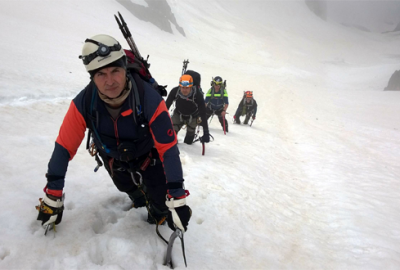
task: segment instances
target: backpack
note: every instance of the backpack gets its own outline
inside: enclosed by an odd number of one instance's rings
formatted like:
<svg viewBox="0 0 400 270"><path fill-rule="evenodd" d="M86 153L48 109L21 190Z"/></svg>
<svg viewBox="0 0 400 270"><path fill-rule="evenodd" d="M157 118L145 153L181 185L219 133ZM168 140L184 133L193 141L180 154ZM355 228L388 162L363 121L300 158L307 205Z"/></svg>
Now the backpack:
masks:
<svg viewBox="0 0 400 270"><path fill-rule="evenodd" d="M211 95L210 100L216 98L218 98L223 99L224 97L224 95L226 87L226 79L222 85L221 84L220 92L220 96L218 97L213 96L215 95L215 90L213 86L213 84L211 84L212 86Z"/></svg>
<svg viewBox="0 0 400 270"><path fill-rule="evenodd" d="M201 84L201 76L198 72L191 70L187 70L184 74L190 75L193 79L193 85L199 90L202 95L204 95L204 92L202 91Z"/></svg>
<svg viewBox="0 0 400 270"><path fill-rule="evenodd" d="M132 51L124 49L127 59L127 70L131 71L131 73L136 73L145 81L151 84L156 91L163 97L163 96L167 96L166 86L160 86L152 76L149 71L150 64L144 63L139 60L135 56L132 52Z"/></svg>

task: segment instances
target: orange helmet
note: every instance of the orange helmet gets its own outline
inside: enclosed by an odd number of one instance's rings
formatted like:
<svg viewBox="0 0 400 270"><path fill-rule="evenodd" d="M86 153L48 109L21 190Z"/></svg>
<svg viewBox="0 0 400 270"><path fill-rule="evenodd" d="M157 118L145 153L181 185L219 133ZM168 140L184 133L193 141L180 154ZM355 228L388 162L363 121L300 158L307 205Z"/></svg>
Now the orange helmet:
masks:
<svg viewBox="0 0 400 270"><path fill-rule="evenodd" d="M193 85L193 78L189 75L185 74L181 76L179 82L179 86L184 87L192 87Z"/></svg>
<svg viewBox="0 0 400 270"><path fill-rule="evenodd" d="M253 96L253 95L252 91L246 91L245 94L246 98L252 98Z"/></svg>

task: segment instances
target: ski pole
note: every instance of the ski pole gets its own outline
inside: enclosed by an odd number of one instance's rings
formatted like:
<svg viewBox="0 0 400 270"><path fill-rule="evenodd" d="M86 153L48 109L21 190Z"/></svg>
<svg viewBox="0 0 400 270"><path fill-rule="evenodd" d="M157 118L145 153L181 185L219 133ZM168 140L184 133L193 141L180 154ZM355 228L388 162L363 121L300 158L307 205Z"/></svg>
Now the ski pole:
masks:
<svg viewBox="0 0 400 270"><path fill-rule="evenodd" d="M187 66L189 62L189 59L185 60L184 59L183 64L182 75L184 75L187 69Z"/></svg>
<svg viewBox="0 0 400 270"><path fill-rule="evenodd" d="M115 14L114 16L122 33L127 41L133 53L141 60L143 60L143 59L136 45L128 28L126 23L123 18L121 14L118 11L118 13L120 20Z"/></svg>
<svg viewBox="0 0 400 270"><path fill-rule="evenodd" d="M135 57L143 63L147 73L150 74L149 69L150 65L148 62L149 55L146 60L142 57L134 40L128 28L128 27L121 14L118 11L119 19L115 14L114 16L121 31Z"/></svg>

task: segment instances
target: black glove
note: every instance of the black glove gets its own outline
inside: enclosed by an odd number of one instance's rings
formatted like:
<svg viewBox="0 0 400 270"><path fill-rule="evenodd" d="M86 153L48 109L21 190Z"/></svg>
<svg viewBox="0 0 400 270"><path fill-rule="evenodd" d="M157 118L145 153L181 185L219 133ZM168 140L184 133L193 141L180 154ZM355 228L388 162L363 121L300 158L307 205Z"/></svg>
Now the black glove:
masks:
<svg viewBox="0 0 400 270"><path fill-rule="evenodd" d="M208 132L205 132L201 138L200 137L200 142L202 143L206 143L210 142L210 136Z"/></svg>
<svg viewBox="0 0 400 270"><path fill-rule="evenodd" d="M37 219L38 220L42 221L42 226L44 226L48 225L52 223L58 224L61 222L64 208L63 203L63 198L61 197L56 197L51 195L45 194L45 197L39 199L40 203L41 204L35 207L39 211Z"/></svg>
<svg viewBox="0 0 400 270"><path fill-rule="evenodd" d="M158 85L156 90L158 91L161 96L167 96L167 91L166 89L167 85L164 86Z"/></svg>
<svg viewBox="0 0 400 270"><path fill-rule="evenodd" d="M186 205L186 199L182 199L174 200L173 198L166 201L166 205L168 206L169 210L169 212L167 218L168 226L174 231L178 228L184 232L187 231L187 227L192 214L191 208L190 207Z"/></svg>
<svg viewBox="0 0 400 270"><path fill-rule="evenodd" d="M187 231L187 227L192 213L191 208L188 206L186 205L181 207L175 208L175 210L179 218L184 230L181 229L183 228L180 228L183 232ZM175 231L177 227L179 228L179 226L175 224L172 212L170 211L168 214L167 220L169 228L171 228L171 230Z"/></svg>
<svg viewBox="0 0 400 270"><path fill-rule="evenodd" d="M253 114L252 119L255 120L256 116L254 115Z"/></svg>

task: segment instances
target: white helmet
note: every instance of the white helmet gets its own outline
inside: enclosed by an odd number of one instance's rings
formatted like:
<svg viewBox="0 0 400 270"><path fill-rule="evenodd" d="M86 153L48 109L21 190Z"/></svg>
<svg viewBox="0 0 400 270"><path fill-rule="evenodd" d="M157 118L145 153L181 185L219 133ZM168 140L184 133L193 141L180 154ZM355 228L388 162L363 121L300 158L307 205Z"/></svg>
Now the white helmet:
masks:
<svg viewBox="0 0 400 270"><path fill-rule="evenodd" d="M97 70L125 56L125 53L122 47L117 40L110 36L102 34L100 34L85 40L85 43L82 49L82 55L78 58L82 59L86 69L89 73L93 73L89 71Z"/></svg>

